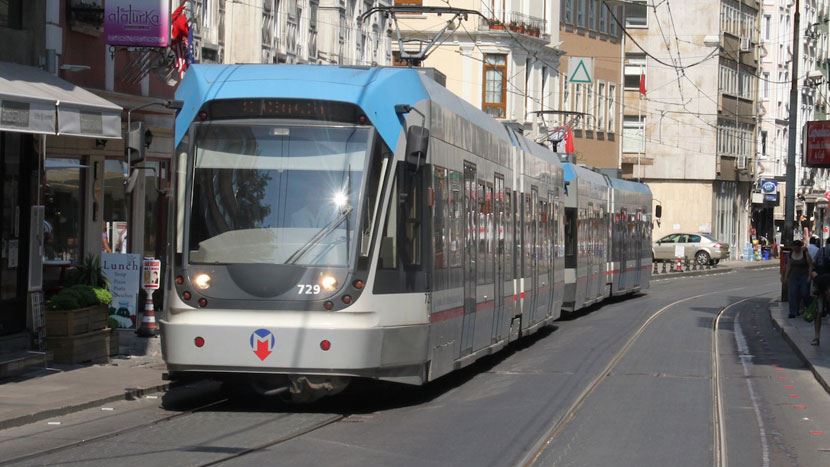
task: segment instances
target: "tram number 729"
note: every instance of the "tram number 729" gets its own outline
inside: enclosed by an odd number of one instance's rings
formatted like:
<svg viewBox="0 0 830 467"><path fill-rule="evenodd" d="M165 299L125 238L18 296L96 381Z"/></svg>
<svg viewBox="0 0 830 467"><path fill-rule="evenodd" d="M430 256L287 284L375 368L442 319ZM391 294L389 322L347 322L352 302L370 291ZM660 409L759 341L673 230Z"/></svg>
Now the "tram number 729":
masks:
<svg viewBox="0 0 830 467"><path fill-rule="evenodd" d="M297 285L298 289L298 294L315 295L320 293L320 285L300 284Z"/></svg>

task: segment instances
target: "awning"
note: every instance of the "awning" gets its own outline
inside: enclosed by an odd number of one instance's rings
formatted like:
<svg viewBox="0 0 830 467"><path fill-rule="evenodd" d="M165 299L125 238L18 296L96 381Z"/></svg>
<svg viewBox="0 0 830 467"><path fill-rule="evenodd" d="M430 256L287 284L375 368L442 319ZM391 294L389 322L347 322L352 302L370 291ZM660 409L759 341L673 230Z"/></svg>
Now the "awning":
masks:
<svg viewBox="0 0 830 467"><path fill-rule="evenodd" d="M122 108L84 89L37 68L0 61L0 131L6 131L99 138L121 138L121 114Z"/></svg>

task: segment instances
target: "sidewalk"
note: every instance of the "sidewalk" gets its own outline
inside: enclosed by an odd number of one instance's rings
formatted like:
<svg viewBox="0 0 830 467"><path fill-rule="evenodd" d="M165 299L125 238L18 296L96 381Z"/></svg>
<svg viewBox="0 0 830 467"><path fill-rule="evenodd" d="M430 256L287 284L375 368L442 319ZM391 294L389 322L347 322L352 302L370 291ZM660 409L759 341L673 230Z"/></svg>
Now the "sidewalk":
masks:
<svg viewBox="0 0 830 467"><path fill-rule="evenodd" d="M774 325L782 331L782 335L806 365L810 368L817 380L826 389L830 393L830 333L830 318L824 318L822 325L820 346L814 346L810 344L814 336L814 323L809 323L800 317L789 319L786 302L777 302L770 303L770 314Z"/></svg>
<svg viewBox="0 0 830 467"><path fill-rule="evenodd" d="M138 340L128 339L127 353L136 353L135 349L144 348L146 352L141 356L125 356L111 358L110 363L87 366L77 365L53 365L47 368L36 370L19 377L0 381L0 430L81 410L111 401L127 399L166 389L169 383L161 379L165 368L158 351L158 338ZM122 354L126 348L122 346Z"/></svg>

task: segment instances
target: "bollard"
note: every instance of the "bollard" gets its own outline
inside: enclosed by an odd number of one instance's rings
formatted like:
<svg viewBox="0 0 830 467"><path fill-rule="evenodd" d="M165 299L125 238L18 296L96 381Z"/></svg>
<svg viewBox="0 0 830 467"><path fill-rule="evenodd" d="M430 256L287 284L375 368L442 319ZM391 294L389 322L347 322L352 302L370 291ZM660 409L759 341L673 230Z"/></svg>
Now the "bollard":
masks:
<svg viewBox="0 0 830 467"><path fill-rule="evenodd" d="M666 264L666 263L664 260L662 263L662 269L661 273L663 273L663 274L667 273Z"/></svg>
<svg viewBox="0 0 830 467"><path fill-rule="evenodd" d="M693 271L697 271L698 267L698 261L695 259L692 264L692 269Z"/></svg>
<svg viewBox="0 0 830 467"><path fill-rule="evenodd" d="M653 273L654 275L658 274L658 265L656 261L653 264Z"/></svg>
<svg viewBox="0 0 830 467"><path fill-rule="evenodd" d="M152 296L152 291L148 290L147 297L145 301L145 306L141 321L141 325L137 332L138 335L142 337L154 337L158 335L158 330L155 318L155 313Z"/></svg>
<svg viewBox="0 0 830 467"><path fill-rule="evenodd" d="M688 257L686 257L685 260L685 270L686 272L690 271L690 261Z"/></svg>
<svg viewBox="0 0 830 467"><path fill-rule="evenodd" d="M682 266L682 262L681 258L677 257L675 263L674 272L683 272Z"/></svg>

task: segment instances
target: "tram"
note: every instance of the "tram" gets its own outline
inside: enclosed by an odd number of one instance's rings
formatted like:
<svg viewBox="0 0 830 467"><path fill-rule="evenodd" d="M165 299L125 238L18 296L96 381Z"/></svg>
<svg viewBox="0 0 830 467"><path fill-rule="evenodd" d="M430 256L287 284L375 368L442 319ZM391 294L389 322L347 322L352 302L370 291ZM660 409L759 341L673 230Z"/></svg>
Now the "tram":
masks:
<svg viewBox="0 0 830 467"><path fill-rule="evenodd" d="M650 262L650 194L645 185L613 179L577 165L561 163L558 156L460 99L417 69L289 65L192 65L176 94L185 104L176 121L175 194L171 209L171 250L164 317L160 322L163 354L171 379L205 376L249 385L266 394L284 393L298 402L340 392L355 376L420 385L467 365L560 318L564 306L570 312L614 294L627 293L647 287L649 276L642 273Z"/></svg>

